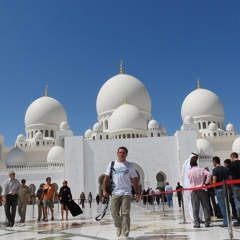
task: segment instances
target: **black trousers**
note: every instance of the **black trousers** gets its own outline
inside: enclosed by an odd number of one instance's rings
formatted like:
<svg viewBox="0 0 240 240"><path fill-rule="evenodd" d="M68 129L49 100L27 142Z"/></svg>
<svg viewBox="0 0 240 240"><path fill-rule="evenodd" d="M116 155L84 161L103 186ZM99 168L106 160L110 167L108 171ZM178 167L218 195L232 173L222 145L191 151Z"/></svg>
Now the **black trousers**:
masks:
<svg viewBox="0 0 240 240"><path fill-rule="evenodd" d="M6 197L5 212L8 222L13 225L15 222L16 209L18 201L18 194L13 195L10 194L6 195Z"/></svg>
<svg viewBox="0 0 240 240"><path fill-rule="evenodd" d="M180 194L178 193L177 192L178 204L180 208L181 206L181 202L182 198L181 197L181 192Z"/></svg>
<svg viewBox="0 0 240 240"><path fill-rule="evenodd" d="M85 199L80 199L82 207L83 209L84 207L84 205Z"/></svg>

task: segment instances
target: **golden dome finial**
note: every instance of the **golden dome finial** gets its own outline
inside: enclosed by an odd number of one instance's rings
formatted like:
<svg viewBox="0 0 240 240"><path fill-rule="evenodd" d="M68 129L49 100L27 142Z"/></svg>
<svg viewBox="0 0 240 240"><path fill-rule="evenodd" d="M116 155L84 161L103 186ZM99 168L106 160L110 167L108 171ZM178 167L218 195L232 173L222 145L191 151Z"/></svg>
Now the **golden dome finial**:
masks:
<svg viewBox="0 0 240 240"><path fill-rule="evenodd" d="M198 76L197 83L198 85L198 89L202 88L200 86L200 78Z"/></svg>
<svg viewBox="0 0 240 240"><path fill-rule="evenodd" d="M121 74L125 73L123 71L123 60L120 60L120 74Z"/></svg>
<svg viewBox="0 0 240 240"><path fill-rule="evenodd" d="M128 99L126 95L124 99L124 104L129 104L128 101Z"/></svg>
<svg viewBox="0 0 240 240"><path fill-rule="evenodd" d="M48 85L46 85L45 94L45 96L48 96Z"/></svg>

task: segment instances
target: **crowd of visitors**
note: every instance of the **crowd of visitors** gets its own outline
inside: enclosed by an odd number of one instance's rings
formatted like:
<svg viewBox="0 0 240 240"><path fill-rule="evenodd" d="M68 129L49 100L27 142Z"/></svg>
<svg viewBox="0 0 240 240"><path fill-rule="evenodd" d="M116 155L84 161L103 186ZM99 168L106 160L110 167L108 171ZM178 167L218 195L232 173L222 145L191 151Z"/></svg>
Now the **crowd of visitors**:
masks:
<svg viewBox="0 0 240 240"><path fill-rule="evenodd" d="M182 207L183 197L187 205L190 216L194 223L193 228L199 228L202 222L207 227L211 227L211 216L215 216L223 219L222 227L228 227L229 223L225 202L225 194L223 184L219 184L226 180L240 180L240 161L236 152L231 153L230 159L224 159L224 165L221 165L221 160L217 155L212 158L213 169L211 173L208 168L202 168L198 167L198 155L194 153L186 160L182 168L182 181L183 187L178 181L174 190L168 181L163 186L163 184L155 189L150 187L146 190L142 190L141 197L139 194L139 189L137 179L137 175L133 165L126 160L128 150L124 147L120 147L117 153L118 159L109 164L106 171L103 186L103 196L97 194L95 198L98 206L102 197L109 198L109 193L107 190L108 183L111 175L114 186L111 198L111 210L115 225L117 229L117 236L123 235L124 239L128 237L130 230L130 204L133 199L137 201L142 198L143 205L158 205L163 204L171 208L173 207L173 197L175 193L177 199L178 207ZM69 210L73 209L73 202L71 191L66 180L64 180L58 194L56 192L55 185L51 183L51 178L47 176L45 184L40 184L36 194L37 199L38 213L37 221L48 222L48 209L50 210L51 220L54 220L54 201L58 197L61 208L61 220L64 220L64 212L66 213L65 219L68 220ZM22 178L21 183L15 177L14 171L9 171L9 178L3 183L3 199L7 221L7 227L12 227L15 223L16 208L18 207L18 213L20 217L20 223L24 223L26 219L26 212L31 193L29 186L26 185L26 180ZM240 183L237 183L227 185L227 191L231 208L232 219L236 220L232 226L240 226ZM81 192L79 205L85 208L86 201L91 209L92 206L93 196L90 191L86 199L85 192ZM210 187L211 184L215 185Z"/></svg>

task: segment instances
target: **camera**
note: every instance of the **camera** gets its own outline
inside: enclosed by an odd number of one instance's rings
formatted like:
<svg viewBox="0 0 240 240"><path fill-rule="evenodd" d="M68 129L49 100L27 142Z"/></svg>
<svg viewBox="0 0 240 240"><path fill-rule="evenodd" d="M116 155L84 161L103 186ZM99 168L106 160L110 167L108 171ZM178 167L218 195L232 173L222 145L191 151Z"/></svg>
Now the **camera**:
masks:
<svg viewBox="0 0 240 240"><path fill-rule="evenodd" d="M102 200L102 204L108 204L109 202L109 198L103 197Z"/></svg>

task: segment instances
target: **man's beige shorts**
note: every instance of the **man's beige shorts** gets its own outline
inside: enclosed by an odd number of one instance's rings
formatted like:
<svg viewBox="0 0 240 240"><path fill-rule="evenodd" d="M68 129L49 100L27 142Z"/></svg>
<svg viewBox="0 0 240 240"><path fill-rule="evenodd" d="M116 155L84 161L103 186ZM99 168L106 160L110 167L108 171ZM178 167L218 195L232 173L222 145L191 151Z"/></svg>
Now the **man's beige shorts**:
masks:
<svg viewBox="0 0 240 240"><path fill-rule="evenodd" d="M49 198L44 198L43 201L43 206L46 207L53 208L53 199Z"/></svg>

